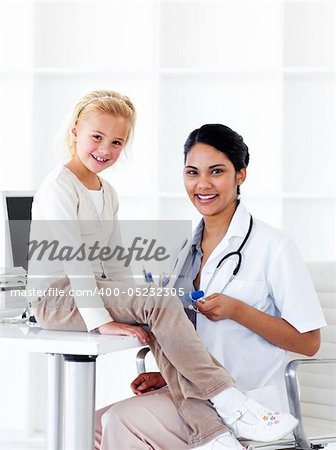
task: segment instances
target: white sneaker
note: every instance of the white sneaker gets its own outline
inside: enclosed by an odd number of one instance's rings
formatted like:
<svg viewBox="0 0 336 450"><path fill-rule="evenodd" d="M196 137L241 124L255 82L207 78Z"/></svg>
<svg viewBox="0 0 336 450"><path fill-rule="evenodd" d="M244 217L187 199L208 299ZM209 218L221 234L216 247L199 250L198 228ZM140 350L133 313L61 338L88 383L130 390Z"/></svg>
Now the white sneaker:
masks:
<svg viewBox="0 0 336 450"><path fill-rule="evenodd" d="M229 431L219 436L206 444L196 448L198 450L246 450L246 448L242 446L239 442L235 437L232 432Z"/></svg>
<svg viewBox="0 0 336 450"><path fill-rule="evenodd" d="M235 436L249 440L253 440L263 442L269 442L277 440L285 436L293 430L298 425L298 420L292 416L293 415L271 411L252 399L248 399L230 418L225 417L224 423L232 430Z"/></svg>

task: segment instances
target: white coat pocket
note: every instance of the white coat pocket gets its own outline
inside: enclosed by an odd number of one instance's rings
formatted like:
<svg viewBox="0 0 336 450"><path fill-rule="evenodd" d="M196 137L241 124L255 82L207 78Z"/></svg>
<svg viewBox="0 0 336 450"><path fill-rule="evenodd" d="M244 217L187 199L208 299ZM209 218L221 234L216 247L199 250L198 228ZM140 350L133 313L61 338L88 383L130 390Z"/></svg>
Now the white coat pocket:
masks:
<svg viewBox="0 0 336 450"><path fill-rule="evenodd" d="M262 309L266 302L268 294L267 285L265 281L261 281L241 280L234 279L226 288L223 293L239 300L241 300L250 305Z"/></svg>

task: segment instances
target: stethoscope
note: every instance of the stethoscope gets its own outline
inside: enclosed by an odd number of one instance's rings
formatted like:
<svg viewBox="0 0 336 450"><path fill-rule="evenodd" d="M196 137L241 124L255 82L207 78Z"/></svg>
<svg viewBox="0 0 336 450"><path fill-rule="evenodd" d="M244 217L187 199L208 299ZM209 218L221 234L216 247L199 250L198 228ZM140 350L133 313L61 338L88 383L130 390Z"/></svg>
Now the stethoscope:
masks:
<svg viewBox="0 0 336 450"><path fill-rule="evenodd" d="M228 259L233 257L237 257L237 262L232 274L221 289L221 294L228 285L235 277L239 271L242 263L242 251L248 240L250 236L253 226L253 219L250 213L250 218L249 227L247 232L241 244L237 250L229 253L222 257L218 263L202 295L196 295L203 291L196 291L190 294L190 301L191 299L193 304L189 305L189 309L193 309L197 312L199 312L195 306L197 301L201 298L207 296L209 289L224 262Z"/></svg>

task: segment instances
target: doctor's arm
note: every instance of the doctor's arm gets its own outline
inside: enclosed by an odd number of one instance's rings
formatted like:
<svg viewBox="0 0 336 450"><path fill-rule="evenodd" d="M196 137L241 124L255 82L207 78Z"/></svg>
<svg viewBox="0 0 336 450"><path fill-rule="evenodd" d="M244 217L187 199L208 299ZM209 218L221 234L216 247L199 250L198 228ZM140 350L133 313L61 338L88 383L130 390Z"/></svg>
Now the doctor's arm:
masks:
<svg viewBox="0 0 336 450"><path fill-rule="evenodd" d="M211 294L203 304L198 302L199 310L211 320L216 321L226 319L231 319L254 332L274 345L289 351L300 353L312 357L318 350L320 346L320 328L326 325L322 310L309 273L295 244L290 238L284 237L270 248L271 263L265 266L265 281L268 291L268 301L273 301L274 305L279 312L278 317L268 314L241 300L222 294Z"/></svg>
<svg viewBox="0 0 336 450"><path fill-rule="evenodd" d="M159 389L167 384L160 372L144 372L146 373L141 373L138 377L134 379L130 386L132 390L135 395L140 395L144 393L158 389Z"/></svg>
<svg viewBox="0 0 336 450"><path fill-rule="evenodd" d="M265 339L274 345L286 350L302 354L309 356L313 356L318 350L320 346L320 330L318 329L301 333L297 329L284 319L272 316L257 309L239 300L223 294L215 294L208 296L206 302L202 303L198 302L198 310L202 313L210 320L215 321L230 319L244 326Z"/></svg>

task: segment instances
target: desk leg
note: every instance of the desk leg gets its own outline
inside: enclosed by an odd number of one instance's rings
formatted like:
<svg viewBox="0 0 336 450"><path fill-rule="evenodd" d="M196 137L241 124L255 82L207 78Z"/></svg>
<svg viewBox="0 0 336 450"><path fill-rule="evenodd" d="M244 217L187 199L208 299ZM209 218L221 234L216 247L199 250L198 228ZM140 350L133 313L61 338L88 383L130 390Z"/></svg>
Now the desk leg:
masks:
<svg viewBox="0 0 336 450"><path fill-rule="evenodd" d="M54 354L47 354L48 374L48 410L47 415L48 419L47 424L47 450L61 450L61 423L62 411L61 407L62 403L62 368L63 362L62 355Z"/></svg>
<svg viewBox="0 0 336 450"><path fill-rule="evenodd" d="M96 356L64 355L65 364L64 381L65 394L64 417L64 449L69 450L94 450L95 412L95 385L96 363Z"/></svg>

